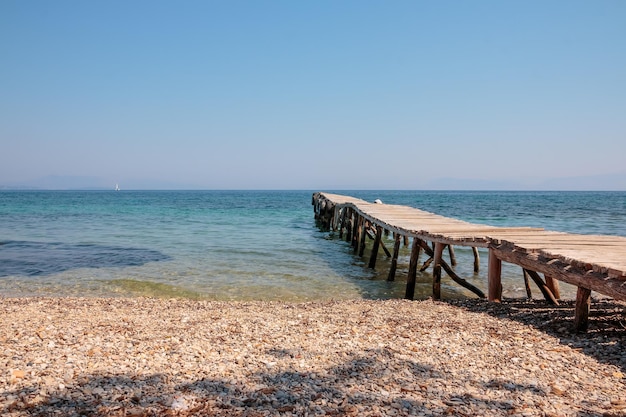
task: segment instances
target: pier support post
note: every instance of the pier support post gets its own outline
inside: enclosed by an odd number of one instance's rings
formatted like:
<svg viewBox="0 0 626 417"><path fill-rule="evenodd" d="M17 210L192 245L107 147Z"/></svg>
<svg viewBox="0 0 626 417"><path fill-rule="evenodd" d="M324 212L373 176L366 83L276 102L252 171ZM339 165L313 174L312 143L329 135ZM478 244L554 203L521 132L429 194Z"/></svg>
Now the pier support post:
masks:
<svg viewBox="0 0 626 417"><path fill-rule="evenodd" d="M502 289L501 280L501 272L502 262L496 255L493 249L489 247L488 264L488 300L492 302L501 302Z"/></svg>
<svg viewBox="0 0 626 417"><path fill-rule="evenodd" d="M352 248L355 254L359 251L359 243L361 240L361 233L362 229L361 224L363 220L363 217L362 217L357 214L356 214L354 218L354 232L352 232Z"/></svg>
<svg viewBox="0 0 626 417"><path fill-rule="evenodd" d="M351 209L346 207L347 212L346 233L346 242L351 242L352 238L353 227L352 216L352 211Z"/></svg>
<svg viewBox="0 0 626 417"><path fill-rule="evenodd" d="M545 280L546 285L553 295L555 299L559 300L561 297L560 298L560 293L559 282L551 276L544 274Z"/></svg>
<svg viewBox="0 0 626 417"><path fill-rule="evenodd" d="M345 226L347 213L348 210L345 206L342 210L341 208L342 213L341 216L339 232L339 239L342 239Z"/></svg>
<svg viewBox="0 0 626 417"><path fill-rule="evenodd" d="M457 265L457 262L454 249L452 245L447 245L450 259L450 265L455 266Z"/></svg>
<svg viewBox="0 0 626 417"><path fill-rule="evenodd" d="M532 293L529 282L529 276L528 272L524 267L523 269L523 273L524 281L527 297L528 301L532 299Z"/></svg>
<svg viewBox="0 0 626 417"><path fill-rule="evenodd" d="M385 253L386 257L391 259L392 255L386 247L383 240L381 239L380 245ZM387 231L387 229L382 229L385 231Z"/></svg>
<svg viewBox="0 0 626 417"><path fill-rule="evenodd" d="M369 268L370 268L374 269L375 267L378 253L378 248L379 248L382 236L383 230L381 226L377 225L376 228L376 235L372 249L370 258L369 263Z"/></svg>
<svg viewBox="0 0 626 417"><path fill-rule="evenodd" d="M432 254L423 264L421 268L420 267L420 272L423 272L427 270L430 266L433 261L433 259ZM426 247L422 247L424 248L426 253L433 253L433 251L429 246L427 250Z"/></svg>
<svg viewBox="0 0 626 417"><path fill-rule="evenodd" d="M413 300L414 296L415 287L416 281L417 268L421 246L421 242L419 238L413 237L412 249L410 259L405 295L405 299Z"/></svg>
<svg viewBox="0 0 626 417"><path fill-rule="evenodd" d="M480 258L479 254L478 249L477 247L472 247L472 249L474 257L474 272L477 273L479 272L480 266Z"/></svg>
<svg viewBox="0 0 626 417"><path fill-rule="evenodd" d="M391 258L392 256L388 249L386 247L382 239L381 238L380 245L388 258ZM373 236L371 233L368 227L366 230L367 236L373 240L375 240L375 233ZM374 228L374 234L376 231L375 226ZM385 231L388 229L382 229Z"/></svg>
<svg viewBox="0 0 626 417"><path fill-rule="evenodd" d="M362 237L362 223L364 219L357 213L355 213L354 227L353 234L353 238L351 243L353 247L355 255L357 253L358 253L359 246L361 235Z"/></svg>
<svg viewBox="0 0 626 417"><path fill-rule="evenodd" d="M446 271L446 272L453 281L476 294L479 298L485 298L485 294L479 289L456 274L452 267L445 262L441 256L440 262L441 268ZM424 250L427 255L431 256L427 262L428 264L434 260L435 253L426 242L421 241L421 246Z"/></svg>
<svg viewBox="0 0 626 417"><path fill-rule="evenodd" d="M442 259L443 251L446 245L442 243L437 242L434 244L433 267L433 299L437 300L441 300L441 279L442 263Z"/></svg>
<svg viewBox="0 0 626 417"><path fill-rule="evenodd" d="M547 302L553 305L559 305L558 301L548 287L543 281L537 272L535 271L524 268L525 273L532 278L535 283L538 287L542 293L544 297Z"/></svg>
<svg viewBox="0 0 626 417"><path fill-rule="evenodd" d="M358 248L358 256L361 257L363 256L366 244L367 233L367 229L369 225L367 220L363 219L362 221L362 225L360 226L359 231L360 240Z"/></svg>
<svg viewBox="0 0 626 417"><path fill-rule="evenodd" d="M577 292L575 311L574 327L577 332L585 332L588 327L588 319L590 308L591 290L579 286Z"/></svg>
<svg viewBox="0 0 626 417"><path fill-rule="evenodd" d="M392 258L391 265L388 276L387 281L394 281L395 279L395 275L397 267L397 262L401 241L401 236L400 234L394 233L395 237L393 254Z"/></svg>

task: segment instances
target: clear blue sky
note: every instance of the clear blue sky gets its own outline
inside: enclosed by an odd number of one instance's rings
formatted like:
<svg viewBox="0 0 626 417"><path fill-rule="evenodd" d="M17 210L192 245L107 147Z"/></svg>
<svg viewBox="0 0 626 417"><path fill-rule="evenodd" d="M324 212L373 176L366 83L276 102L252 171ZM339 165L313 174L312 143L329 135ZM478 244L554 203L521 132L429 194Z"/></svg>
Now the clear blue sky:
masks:
<svg viewBox="0 0 626 417"><path fill-rule="evenodd" d="M413 189L431 186L444 177L472 187L473 181L538 183L549 178L626 174L626 1L151 1L38 1L4 0L0 2L0 185L26 183L51 175L98 178L104 186L177 188L312 189L396 188Z"/></svg>

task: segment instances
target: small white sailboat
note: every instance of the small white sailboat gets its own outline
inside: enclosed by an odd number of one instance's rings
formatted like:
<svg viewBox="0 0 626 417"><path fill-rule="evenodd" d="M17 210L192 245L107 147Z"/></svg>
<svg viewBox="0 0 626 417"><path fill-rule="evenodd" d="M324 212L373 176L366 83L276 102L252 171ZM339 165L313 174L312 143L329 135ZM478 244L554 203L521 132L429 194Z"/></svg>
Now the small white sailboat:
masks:
<svg viewBox="0 0 626 417"><path fill-rule="evenodd" d="M119 184L116 184L115 189L115 191L120 191Z"/></svg>

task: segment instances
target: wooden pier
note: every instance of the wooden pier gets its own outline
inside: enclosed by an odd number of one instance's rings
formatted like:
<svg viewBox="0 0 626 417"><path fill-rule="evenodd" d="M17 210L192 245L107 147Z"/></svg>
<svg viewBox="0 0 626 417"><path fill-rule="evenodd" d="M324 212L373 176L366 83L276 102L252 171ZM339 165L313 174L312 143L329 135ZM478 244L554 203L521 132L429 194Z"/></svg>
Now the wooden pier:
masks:
<svg viewBox="0 0 626 417"><path fill-rule="evenodd" d="M481 297L486 297L483 292L457 275L443 257L444 250L448 249L450 264L455 265L454 246L472 247L475 256L474 270L479 271L479 254L477 248L488 248L487 297L489 301L500 302L502 296L501 273L502 261L522 267L527 290L530 296L529 279L533 280L549 303L558 304L559 296L559 280L578 287L577 293L574 324L577 331L583 331L587 329L591 292L595 291L621 301L626 301L626 238L616 236L571 234L529 227L500 227L476 224L442 216L406 206L370 202L347 196L325 193L315 193L312 200L316 219L322 228L339 232L340 237L352 243L356 253L363 256L367 235L374 239L368 266L374 269L380 246L392 260L388 280L394 280L399 250L402 240L406 244L412 239L411 251L405 298L413 299L420 251L424 251L429 257L422 268L431 266L433 271L433 299L441 299L442 268L456 282ZM381 244L383 234L393 233L394 239L393 253Z"/></svg>

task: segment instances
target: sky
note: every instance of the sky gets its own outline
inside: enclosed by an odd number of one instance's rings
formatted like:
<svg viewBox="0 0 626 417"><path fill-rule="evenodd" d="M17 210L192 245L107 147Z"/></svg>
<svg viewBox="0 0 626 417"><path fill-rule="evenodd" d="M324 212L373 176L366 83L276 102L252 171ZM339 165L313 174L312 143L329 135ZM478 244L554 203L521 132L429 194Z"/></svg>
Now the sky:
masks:
<svg viewBox="0 0 626 417"><path fill-rule="evenodd" d="M570 188L626 190L626 2L621 0L401 1L155 1L40 1L4 0L0 2L0 186L92 186L133 188L268 189L481 189Z"/></svg>

